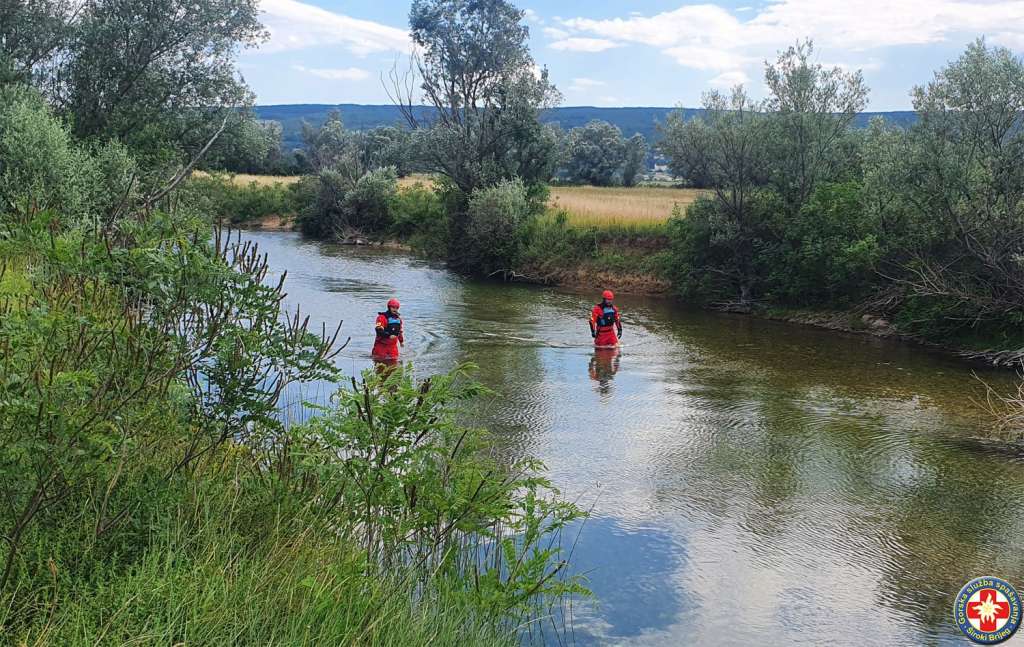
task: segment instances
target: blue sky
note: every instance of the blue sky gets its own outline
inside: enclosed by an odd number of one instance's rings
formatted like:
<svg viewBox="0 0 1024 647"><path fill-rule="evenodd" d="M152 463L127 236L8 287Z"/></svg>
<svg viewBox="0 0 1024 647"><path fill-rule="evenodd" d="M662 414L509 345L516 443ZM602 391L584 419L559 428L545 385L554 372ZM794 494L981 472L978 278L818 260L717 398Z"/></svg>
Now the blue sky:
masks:
<svg viewBox="0 0 1024 647"><path fill-rule="evenodd" d="M1021 54L1024 50L1024 0L997 2L984 0L787 0L689 3L678 0L609 1L603 0L520 1L517 5L526 11L533 57L548 70L564 96L563 105L629 106L698 106L703 92L743 82L756 98L763 95L763 62L800 38L814 38L819 63L862 69L871 91L869 110L909 109L911 86L928 82L934 71L957 56L978 35ZM379 77L409 53L407 30L408 0L259 0L271 38L258 49L247 50L240 56L240 69L262 103L389 103Z"/></svg>

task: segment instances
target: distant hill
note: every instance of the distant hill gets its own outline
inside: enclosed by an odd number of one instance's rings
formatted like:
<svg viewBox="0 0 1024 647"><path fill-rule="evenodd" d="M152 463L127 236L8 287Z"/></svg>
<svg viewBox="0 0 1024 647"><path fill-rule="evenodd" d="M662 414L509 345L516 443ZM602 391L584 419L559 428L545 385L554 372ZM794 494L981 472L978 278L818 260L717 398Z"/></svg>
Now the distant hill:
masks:
<svg viewBox="0 0 1024 647"><path fill-rule="evenodd" d="M322 125L331 110L338 109L347 128L355 130L365 130L380 126L405 124L397 107L392 105L318 104L257 106L256 112L260 119L280 122L282 126L283 146L286 151L302 146L301 125L304 120L316 126ZM556 123L566 130L583 125L594 119L607 121L619 127L627 137L640 132L649 142L658 140L657 125L664 122L668 114L677 109L664 107L634 107L610 108L581 106L556 108L546 112L542 118L545 122ZM890 123L904 127L913 123L917 117L913 111L894 111L890 112L867 112L859 114L854 124L858 127L864 127L874 116L880 116ZM687 119L702 113L700 109L684 108ZM432 110L423 106L419 110L422 116L429 116Z"/></svg>

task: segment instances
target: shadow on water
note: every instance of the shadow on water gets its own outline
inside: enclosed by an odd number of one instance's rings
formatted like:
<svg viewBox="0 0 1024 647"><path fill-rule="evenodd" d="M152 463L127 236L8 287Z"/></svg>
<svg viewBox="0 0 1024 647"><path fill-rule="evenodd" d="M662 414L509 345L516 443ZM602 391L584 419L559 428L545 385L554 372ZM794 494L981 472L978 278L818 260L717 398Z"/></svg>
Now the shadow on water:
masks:
<svg viewBox="0 0 1024 647"><path fill-rule="evenodd" d="M701 312L656 299L620 298L626 334L621 352L594 351L587 324L591 295L463 280L440 267L396 253L319 245L288 234L254 234L274 267L289 272L289 300L329 327L342 318L353 341L337 362L350 375L369 367L373 316L393 294L402 300L408 340L403 357L425 376L469 361L480 367L476 377L497 394L466 408L467 419L496 431L499 452L540 457L564 493L595 509L574 550L575 568L586 572L597 601L576 609L576 640L583 644L963 644L949 617L953 594L971 577L991 573L1024 585L1024 450L993 437L976 402L985 390L969 368L944 355L889 341L737 316ZM974 369L997 389L1010 390L1013 375Z"/></svg>

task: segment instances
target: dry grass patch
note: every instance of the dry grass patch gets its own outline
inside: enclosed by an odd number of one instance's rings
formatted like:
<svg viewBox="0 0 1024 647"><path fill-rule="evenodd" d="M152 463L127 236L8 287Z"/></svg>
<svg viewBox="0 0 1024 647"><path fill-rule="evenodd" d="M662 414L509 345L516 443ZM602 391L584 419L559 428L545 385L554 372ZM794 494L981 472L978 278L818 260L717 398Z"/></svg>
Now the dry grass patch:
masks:
<svg viewBox="0 0 1024 647"><path fill-rule="evenodd" d="M564 210L568 214L570 224L602 226L635 226L639 227L660 225L667 221L677 205L683 211L701 195L701 190L670 188L648 187L633 188L584 186L580 187L552 187L549 205L553 210Z"/></svg>
<svg viewBox="0 0 1024 647"><path fill-rule="evenodd" d="M302 176L285 176L242 174L224 174L237 186L241 186L246 187L255 182L258 186L289 185L293 184L299 181ZM199 170L191 172L194 177L208 177L212 174Z"/></svg>

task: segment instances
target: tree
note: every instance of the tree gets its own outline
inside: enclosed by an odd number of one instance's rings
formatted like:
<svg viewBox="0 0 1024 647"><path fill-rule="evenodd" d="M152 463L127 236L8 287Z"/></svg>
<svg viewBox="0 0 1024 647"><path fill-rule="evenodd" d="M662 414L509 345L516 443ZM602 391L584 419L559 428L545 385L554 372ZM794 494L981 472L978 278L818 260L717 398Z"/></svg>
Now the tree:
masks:
<svg viewBox="0 0 1024 647"><path fill-rule="evenodd" d="M913 89L913 103L920 120L892 149L895 163L888 166L889 175L875 173L877 190L890 197L888 211L907 219L904 225L908 232L904 283L918 300L932 303L943 312L943 317L962 327L998 320L1019 331L1024 316L1024 117L1024 61L1003 47L988 47L982 39L971 44L962 56L938 72L930 84Z"/></svg>
<svg viewBox="0 0 1024 647"><path fill-rule="evenodd" d="M625 159L622 172L622 179L625 186L630 187L635 186L638 174L644 169L647 153L647 145L646 140L641 134L637 133L627 142L626 146Z"/></svg>
<svg viewBox="0 0 1024 647"><path fill-rule="evenodd" d="M32 81L73 124L74 134L80 138L117 139L126 143L141 156L152 161L199 152L234 110L252 104L252 94L238 77L233 61L239 48L256 44L264 37L256 0L95 0L88 2L58 0L7 1L0 10L0 54L15 77Z"/></svg>
<svg viewBox="0 0 1024 647"><path fill-rule="evenodd" d="M251 112L245 111L231 117L227 127L203 160L203 167L239 173L266 174L279 174L289 169L290 161L286 161L282 153L282 128L279 122L257 120Z"/></svg>
<svg viewBox="0 0 1024 647"><path fill-rule="evenodd" d="M681 124L674 129L678 150L685 151L685 165L707 179L713 189L711 197L701 198L685 219L679 219L674 226L682 229L677 238L683 240L684 281L692 281L707 273L721 277L726 290L738 290L740 303L745 305L751 300L759 274L756 270L757 245L774 207L772 194L764 190L771 169L766 136L770 125L761 103L753 102L739 85L727 96L716 91L706 94L703 103L704 115ZM698 238L702 241L696 248L693 243Z"/></svg>
<svg viewBox="0 0 1024 647"><path fill-rule="evenodd" d="M407 129L391 126L386 126L355 134L357 147L363 167L369 170L391 167L395 169L399 177L404 177L414 170L417 165L417 153L414 149L412 137Z"/></svg>
<svg viewBox="0 0 1024 647"><path fill-rule="evenodd" d="M765 81L770 93L765 108L772 113L773 132L771 136L773 167L771 181L783 199L791 216L797 214L821 182L836 180L839 172L848 161L840 144L854 118L866 106L868 90L859 71L848 73L837 67L830 69L811 62L814 50L812 41L806 40L781 52L775 64L766 64Z"/></svg>
<svg viewBox="0 0 1024 647"><path fill-rule="evenodd" d="M694 156L694 151L688 146L687 125L684 111L680 109L668 114L665 123L657 126L661 136L656 146L658 151L667 159L670 173L675 177L685 180L690 186L697 188L707 188L711 186L711 178L706 175L705 170Z"/></svg>
<svg viewBox="0 0 1024 647"><path fill-rule="evenodd" d="M302 135L306 152L306 157L313 171L318 172L328 169L338 169L343 166L355 168L351 174L355 176L352 181L362 175L363 170L359 153L351 136L346 130L339 110L331 110L324 124L318 129L307 123L302 123Z"/></svg>
<svg viewBox="0 0 1024 647"><path fill-rule="evenodd" d="M53 64L54 52L68 40L71 21L85 5L69 0L6 0L0 4L0 83L30 83L38 76L48 76L51 72L46 68Z"/></svg>
<svg viewBox="0 0 1024 647"><path fill-rule="evenodd" d="M620 129L605 121L593 120L584 126L571 129L568 135L566 172L570 181L598 186L610 186L623 177L623 166L626 160L627 146Z"/></svg>
<svg viewBox="0 0 1024 647"><path fill-rule="evenodd" d="M411 127L419 131L417 136L429 170L445 175L465 195L503 179L519 177L529 186L542 184L550 178L555 159L555 141L539 122L540 111L558 103L560 95L549 80L547 69L538 70L527 48L528 28L522 24L524 13L505 0L414 0L410 13L411 36L420 53L414 64L419 76L423 102L433 107L429 123L420 121L412 78L401 79L393 73L393 97Z"/></svg>

